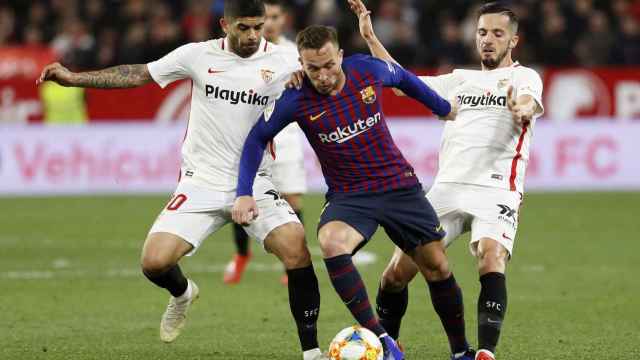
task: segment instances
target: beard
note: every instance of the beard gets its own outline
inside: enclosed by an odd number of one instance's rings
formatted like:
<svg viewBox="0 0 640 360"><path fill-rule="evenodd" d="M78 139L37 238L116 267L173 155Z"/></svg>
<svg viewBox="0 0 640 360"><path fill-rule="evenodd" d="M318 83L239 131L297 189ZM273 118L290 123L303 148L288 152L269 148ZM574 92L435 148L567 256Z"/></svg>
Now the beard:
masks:
<svg viewBox="0 0 640 360"><path fill-rule="evenodd" d="M501 53L497 55L495 59L491 58L482 58L481 63L488 69L492 70L497 68L505 57L506 57L507 53L507 51L506 50Z"/></svg>
<svg viewBox="0 0 640 360"><path fill-rule="evenodd" d="M233 50L234 53L243 58L251 57L258 49L259 43L258 41L255 46L249 46L249 44L242 44L238 38L234 38L230 36L229 39L230 46Z"/></svg>

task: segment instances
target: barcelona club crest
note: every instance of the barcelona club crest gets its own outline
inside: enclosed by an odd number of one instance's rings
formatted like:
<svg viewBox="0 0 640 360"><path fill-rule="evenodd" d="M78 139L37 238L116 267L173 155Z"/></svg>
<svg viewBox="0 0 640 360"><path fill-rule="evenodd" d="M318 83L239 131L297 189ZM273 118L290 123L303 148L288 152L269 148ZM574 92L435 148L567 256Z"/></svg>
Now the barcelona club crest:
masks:
<svg viewBox="0 0 640 360"><path fill-rule="evenodd" d="M376 93L373 86L369 86L360 91L362 97L362 101L366 104L371 104L375 102L376 100Z"/></svg>
<svg viewBox="0 0 640 360"><path fill-rule="evenodd" d="M266 82L264 83L268 83L272 80L274 73L273 71L266 69L261 69L260 71L262 79Z"/></svg>

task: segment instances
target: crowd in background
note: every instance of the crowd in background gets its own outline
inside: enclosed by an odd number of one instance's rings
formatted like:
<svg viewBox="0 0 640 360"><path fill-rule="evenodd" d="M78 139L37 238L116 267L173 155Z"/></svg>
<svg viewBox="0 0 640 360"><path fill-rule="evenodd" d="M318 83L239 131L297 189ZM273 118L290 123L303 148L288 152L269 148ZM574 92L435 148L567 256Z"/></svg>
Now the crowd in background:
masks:
<svg viewBox="0 0 640 360"><path fill-rule="evenodd" d="M224 0L6 0L0 3L0 47L17 45L48 46L54 49L64 63L77 69L93 69L125 63L144 63L157 59L183 43L208 40L222 35L218 20L223 12ZM522 0L509 2L521 20L520 31L521 41L514 57L526 64L565 66L579 65L586 66L640 64L640 0ZM455 0L370 0L365 3L373 11L374 27L380 39L401 64L414 67L436 67L476 63L474 40L477 8L483 1ZM339 29L341 44L347 53L367 51L359 36L356 17L347 9L346 0L284 0L290 11L288 36L293 38L296 31L310 24L334 25Z"/></svg>

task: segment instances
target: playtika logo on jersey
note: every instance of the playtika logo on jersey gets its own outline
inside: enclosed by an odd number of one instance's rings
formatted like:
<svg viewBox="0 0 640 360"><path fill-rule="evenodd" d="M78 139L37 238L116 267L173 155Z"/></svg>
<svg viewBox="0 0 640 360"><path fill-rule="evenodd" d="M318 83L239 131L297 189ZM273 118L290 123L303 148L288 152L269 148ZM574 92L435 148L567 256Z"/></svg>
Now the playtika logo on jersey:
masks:
<svg viewBox="0 0 640 360"><path fill-rule="evenodd" d="M483 106L506 107L507 101L507 97L504 95L500 96L492 94L490 91L480 96L476 95L468 95L462 94L457 96L457 99L460 105L466 105L473 108Z"/></svg>
<svg viewBox="0 0 640 360"><path fill-rule="evenodd" d="M228 101L234 105L241 103L249 105L264 106L268 104L269 100L269 96L262 96L253 90L243 91L238 91L223 89L217 86L209 85L205 85L205 94L207 98L223 100Z"/></svg>

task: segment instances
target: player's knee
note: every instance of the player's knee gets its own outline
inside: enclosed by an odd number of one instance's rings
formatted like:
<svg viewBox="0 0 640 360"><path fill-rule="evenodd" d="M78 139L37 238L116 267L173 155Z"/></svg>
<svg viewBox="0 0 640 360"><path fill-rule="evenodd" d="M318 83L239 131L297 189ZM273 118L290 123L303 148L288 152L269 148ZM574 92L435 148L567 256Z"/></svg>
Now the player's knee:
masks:
<svg viewBox="0 0 640 360"><path fill-rule="evenodd" d="M384 291L393 292L397 292L405 288L413 277L408 274L397 267L391 266L386 268L382 275L380 286Z"/></svg>
<svg viewBox="0 0 640 360"><path fill-rule="evenodd" d="M142 272L146 275L153 275L160 274L166 271L176 264L175 263L170 256L163 255L158 253L151 254L149 253L144 253L141 260L141 264Z"/></svg>
<svg viewBox="0 0 640 360"><path fill-rule="evenodd" d="M297 223L290 223L281 226L272 232L265 241L265 245L267 249L278 257L287 269L293 269L307 266L312 263L305 239L303 227Z"/></svg>
<svg viewBox="0 0 640 360"><path fill-rule="evenodd" d="M504 273L506 269L506 265L508 257L508 252L504 248L497 246L493 247L479 247L477 254L478 260L478 268L480 274L484 274L492 272L497 272Z"/></svg>
<svg viewBox="0 0 640 360"><path fill-rule="evenodd" d="M311 264L311 259L310 254L306 246L291 248L284 252L281 257L281 260L286 269L293 269L302 268L307 266Z"/></svg>
<svg viewBox="0 0 640 360"><path fill-rule="evenodd" d="M289 241L282 251L281 259L286 269L293 269L305 267L311 264L311 258L305 239L303 230L301 228L300 231L294 231Z"/></svg>
<svg viewBox="0 0 640 360"><path fill-rule="evenodd" d="M420 253L420 249L416 249L416 252L413 257L414 261L415 261L424 277L429 281L439 281L447 279L450 275L450 270L448 260L444 251L441 247L432 246L429 249L427 254L424 250Z"/></svg>
<svg viewBox="0 0 640 360"><path fill-rule="evenodd" d="M428 263L422 272L429 281L439 281L447 279L450 275L450 271L448 263L446 260L433 263Z"/></svg>
<svg viewBox="0 0 640 360"><path fill-rule="evenodd" d="M350 251L346 245L346 241L340 236L335 232L330 230L322 232L322 229L318 236L319 243L324 257L329 258L341 255L350 253Z"/></svg>
<svg viewBox="0 0 640 360"><path fill-rule="evenodd" d="M143 250L141 258L141 267L144 274L149 275L160 274L172 267L175 263L174 257L168 252L166 247L159 242L147 241Z"/></svg>

